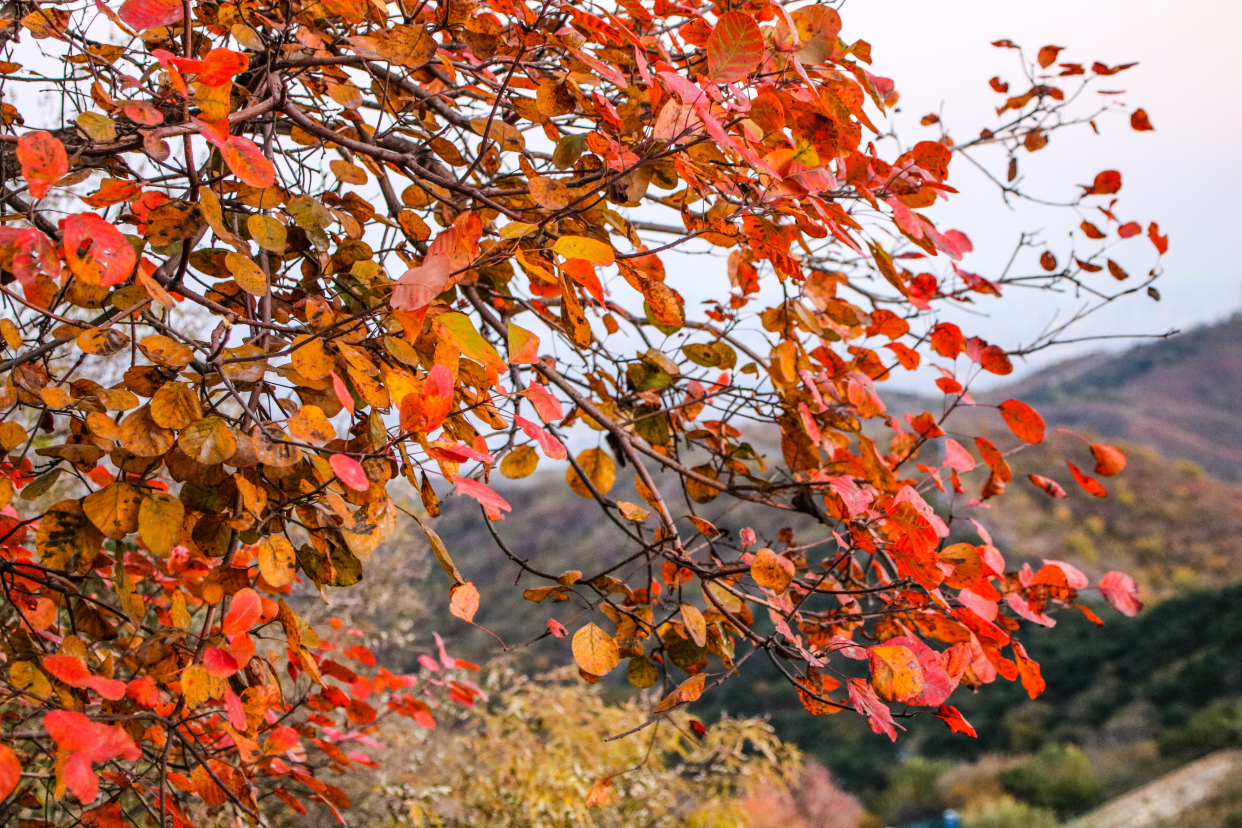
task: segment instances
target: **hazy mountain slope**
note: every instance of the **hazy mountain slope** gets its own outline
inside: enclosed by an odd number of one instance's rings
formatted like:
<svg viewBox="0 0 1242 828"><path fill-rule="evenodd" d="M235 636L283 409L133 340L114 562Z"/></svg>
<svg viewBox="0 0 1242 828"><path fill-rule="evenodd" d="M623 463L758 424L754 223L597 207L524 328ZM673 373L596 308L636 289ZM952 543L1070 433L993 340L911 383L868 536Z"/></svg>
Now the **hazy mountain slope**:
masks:
<svg viewBox="0 0 1242 828"><path fill-rule="evenodd" d="M1152 447L1166 457L1191 460L1219 479L1242 483L1242 315L1236 315L1224 323L1192 330L1169 339L1139 346L1114 355L1095 355L1053 366L988 397L1018 396L1036 406L1050 422L1072 428L1089 430L1112 440L1123 440Z"/></svg>

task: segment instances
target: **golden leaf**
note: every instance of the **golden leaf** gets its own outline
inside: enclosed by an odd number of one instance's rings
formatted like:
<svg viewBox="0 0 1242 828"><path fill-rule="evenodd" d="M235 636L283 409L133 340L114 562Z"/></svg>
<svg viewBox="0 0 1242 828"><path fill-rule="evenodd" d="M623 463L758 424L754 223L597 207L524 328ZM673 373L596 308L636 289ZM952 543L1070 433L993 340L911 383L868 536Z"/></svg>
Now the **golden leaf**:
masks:
<svg viewBox="0 0 1242 828"><path fill-rule="evenodd" d="M194 390L186 384L171 382L163 385L157 390L150 404L150 418L158 426L169 429L181 429L202 417L202 409Z"/></svg>
<svg viewBox="0 0 1242 828"><path fill-rule="evenodd" d="M138 533L143 542L153 554L164 558L180 542L184 517L184 506L180 500L171 494L160 492L149 492L142 500L138 513Z"/></svg>
<svg viewBox="0 0 1242 828"><path fill-rule="evenodd" d="M270 535L260 542L257 549L257 556L261 575L270 586L280 588L294 581L297 567L296 554L289 541L282 535Z"/></svg>
<svg viewBox="0 0 1242 828"><path fill-rule="evenodd" d="M529 444L516 447L503 457L500 466L501 475L511 479L516 479L528 476L536 470L539 460L538 452Z"/></svg>
<svg viewBox="0 0 1242 828"><path fill-rule="evenodd" d="M172 431L157 424L152 417L149 405L134 411L125 417L120 426L120 442L125 449L140 457L158 457L171 449L174 443L174 436Z"/></svg>
<svg viewBox="0 0 1242 828"><path fill-rule="evenodd" d="M139 343L139 348L147 358L158 365L175 370L181 370L193 360L193 352L191 348L164 335L156 334L143 338Z"/></svg>
<svg viewBox="0 0 1242 828"><path fill-rule="evenodd" d="M572 640L572 650L576 663L584 672L597 676L604 676L615 667L620 659L616 642L604 630L593 623L589 623L576 632Z"/></svg>
<svg viewBox="0 0 1242 828"><path fill-rule="evenodd" d="M775 553L769 548L764 547L758 550L751 565L750 572L756 583L763 587L778 593L784 592L794 577L795 571L795 564L790 560Z"/></svg>
<svg viewBox="0 0 1242 828"><path fill-rule="evenodd" d="M600 494L608 494L615 482L615 463L606 452L598 448L583 450L576 458L578 464ZM572 490L578 495L589 498L593 496L590 490L572 465L566 472L566 480Z"/></svg>
<svg viewBox="0 0 1242 828"><path fill-rule="evenodd" d="M208 416L192 423L181 430L178 440L178 445L184 453L194 461L204 465L217 465L231 458L237 449L237 441L227 424L220 416Z"/></svg>
<svg viewBox="0 0 1242 828"><path fill-rule="evenodd" d="M265 295L268 290L267 278L262 269L248 256L235 252L228 252L225 257L226 266L239 286L247 293L253 296L260 297Z"/></svg>
<svg viewBox="0 0 1242 828"><path fill-rule="evenodd" d="M284 224L269 216L256 213L247 217L247 229L252 239L261 247L267 250L278 253L283 252L287 245L287 232Z"/></svg>
<svg viewBox="0 0 1242 828"><path fill-rule="evenodd" d="M142 501L141 491L133 485L119 481L110 484L102 489L87 496L82 502L83 511L95 526L107 537L114 540L120 540L138 529L139 508Z"/></svg>
<svg viewBox="0 0 1242 828"><path fill-rule="evenodd" d="M43 565L52 569L76 572L92 563L101 548L103 535L90 520L78 500L65 500L52 505L40 519L36 539L36 547Z"/></svg>
<svg viewBox="0 0 1242 828"><path fill-rule="evenodd" d="M335 430L325 415L322 409L315 405L303 405L288 421L288 427L291 434L297 439L310 442L326 443L336 438Z"/></svg>

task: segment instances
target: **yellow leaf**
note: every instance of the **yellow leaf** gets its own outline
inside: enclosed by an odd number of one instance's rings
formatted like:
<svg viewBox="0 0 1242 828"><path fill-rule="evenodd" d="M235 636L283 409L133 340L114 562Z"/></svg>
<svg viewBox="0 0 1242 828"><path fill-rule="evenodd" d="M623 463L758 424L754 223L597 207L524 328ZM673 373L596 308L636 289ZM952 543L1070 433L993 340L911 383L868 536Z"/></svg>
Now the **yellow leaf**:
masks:
<svg viewBox="0 0 1242 828"><path fill-rule="evenodd" d="M236 438L224 420L217 416L208 416L192 423L181 430L177 444L185 454L196 462L205 465L217 465L226 461L236 453L237 447Z"/></svg>
<svg viewBox="0 0 1242 828"><path fill-rule="evenodd" d="M499 234L502 239L513 239L523 237L538 229L538 225L522 222L514 221L499 229Z"/></svg>
<svg viewBox="0 0 1242 828"><path fill-rule="evenodd" d="M265 295L268 290L267 277L259 266L248 256L235 252L228 252L225 257L226 266L239 286L246 292L253 296L260 297Z"/></svg>
<svg viewBox="0 0 1242 828"><path fill-rule="evenodd" d="M114 540L119 540L138 529L138 518L142 495L136 487L130 484L118 481L110 484L102 489L87 496L82 502L83 511L95 526L107 537Z"/></svg>
<svg viewBox="0 0 1242 828"><path fill-rule="evenodd" d="M325 348L324 338L303 334L295 338L292 346L291 359L295 370L308 380L317 380L328 376L334 367L334 360Z"/></svg>
<svg viewBox="0 0 1242 828"><path fill-rule="evenodd" d="M340 159L330 161L329 166L335 177L343 183L357 185L365 185L368 179L366 171L361 167Z"/></svg>
<svg viewBox="0 0 1242 828"><path fill-rule="evenodd" d="M576 663L584 672L597 676L604 676L615 667L620 659L616 642L602 629L593 623L589 623L576 632L572 640L572 650Z"/></svg>
<svg viewBox="0 0 1242 828"><path fill-rule="evenodd" d="M194 709L204 704L218 694L214 692L216 683L221 681L213 679L203 664L193 664L184 669L180 678L182 690L186 705L189 709Z"/></svg>
<svg viewBox="0 0 1242 828"><path fill-rule="evenodd" d="M878 696L886 701L903 702L913 699L922 692L924 682L922 669L915 654L909 649L893 643L871 647L867 649L871 670L871 683Z"/></svg>
<svg viewBox="0 0 1242 828"><path fill-rule="evenodd" d="M128 345L130 340L125 333L114 328L93 328L79 335L76 341L79 348L85 353L100 356L109 356L118 352Z"/></svg>
<svg viewBox="0 0 1242 828"><path fill-rule="evenodd" d="M304 405L288 421L289 432L297 439L309 442L327 443L337 436L334 429L320 408L314 405Z"/></svg>
<svg viewBox="0 0 1242 828"><path fill-rule="evenodd" d="M707 628L705 620L701 612L691 604L683 603L680 606L680 614L684 625L695 644L701 648L706 646L707 638Z"/></svg>
<svg viewBox="0 0 1242 828"><path fill-rule="evenodd" d="M784 592L794 577L795 571L795 564L790 560L775 553L770 549L765 547L758 550L752 563L750 571L756 583L763 587L778 593Z"/></svg>
<svg viewBox="0 0 1242 828"><path fill-rule="evenodd" d="M528 445L524 445L516 447L504 456L500 465L501 475L511 479L516 479L528 476L536 470L539 460L538 454L534 448Z"/></svg>
<svg viewBox="0 0 1242 828"><path fill-rule="evenodd" d="M158 426L169 429L181 429L202 417L202 409L194 390L186 384L171 382L163 385L156 392L150 405L150 419Z"/></svg>
<svg viewBox="0 0 1242 828"><path fill-rule="evenodd" d="M653 686L659 679L659 672L654 662L644 654L630 659L627 669L627 679L631 685L639 689L645 689Z"/></svg>
<svg viewBox="0 0 1242 828"><path fill-rule="evenodd" d="M138 511L138 528L139 536L150 551L157 556L164 557L180 542L184 515L184 507L181 501L171 494L160 492L149 492L143 499Z"/></svg>
<svg viewBox="0 0 1242 828"><path fill-rule="evenodd" d="M247 217L247 228L251 237L260 247L273 252L283 252L287 244L287 231L283 223L267 215L256 213Z"/></svg>
<svg viewBox="0 0 1242 828"><path fill-rule="evenodd" d="M565 258L585 260L594 265L612 265L615 260L614 250L608 242L581 236L564 236L557 239L552 249Z"/></svg>
<svg viewBox="0 0 1242 828"><path fill-rule="evenodd" d="M260 572L263 578L270 586L280 588L294 581L297 566L296 554L289 541L282 535L269 535L258 544L257 554Z"/></svg>
<svg viewBox="0 0 1242 828"><path fill-rule="evenodd" d="M575 460L600 494L608 494L615 482L615 463L606 452L598 448L593 448L582 451ZM592 493L576 470L572 466L566 470L566 480L572 490L582 497L593 497Z"/></svg>
<svg viewBox="0 0 1242 828"><path fill-rule="evenodd" d="M625 519L637 523L641 523L647 519L650 515L650 511L630 502L624 501L619 501L617 505L620 512Z"/></svg>

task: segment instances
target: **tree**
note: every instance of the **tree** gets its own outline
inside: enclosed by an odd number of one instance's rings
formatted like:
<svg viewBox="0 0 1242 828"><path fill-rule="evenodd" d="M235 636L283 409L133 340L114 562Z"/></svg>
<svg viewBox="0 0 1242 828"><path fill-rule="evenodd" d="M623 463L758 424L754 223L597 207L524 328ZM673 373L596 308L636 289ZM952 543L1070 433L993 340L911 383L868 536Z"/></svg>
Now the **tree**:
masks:
<svg viewBox="0 0 1242 828"><path fill-rule="evenodd" d="M399 519L390 490L408 480L433 518L445 488L478 502L503 553L505 501L488 476L527 476L543 457L568 460L567 483L616 527L617 546L568 572L547 572L511 554L534 601L576 602L570 630L554 622L590 683L627 661L631 684L663 687L645 725L718 685L753 657L772 659L815 713L854 709L895 739L898 717L929 712L970 733L948 699L957 685L1020 679L1034 696L1043 679L1015 636L1018 618L1050 624L1046 610L1075 602L1088 579L1067 564L1010 573L982 527L967 536L962 513L1010 484L1012 445L948 437L944 427L981 371L1008 375L1012 358L1064 340L1064 327L1010 353L939 318L940 307L991 303L1021 285L1070 290L1090 300L1081 315L1152 286L1114 261L1113 244L1142 233L1109 199L1066 254L1023 236L1012 269L985 278L958 265L972 244L962 231L938 228L925 212L947 193L951 160L999 149L1010 169L996 178L1006 198L1027 198L1016 164L1058 129L1093 124L1120 106L1086 102L1092 83L1128 67L1058 63L1058 46L1019 56L1029 91L1006 99L1000 124L965 142L943 133L905 148L877 127L897 98L892 82L869 72L870 45L845 42L833 7L628 0L598 7L541 0L237 3L150 0L46 6L7 3L2 203L3 471L4 716L0 776L6 809L103 824L191 825L187 813L204 805L261 823L265 801L347 803L313 771L354 761L336 742L362 738L380 709L432 724L430 700L472 701L477 688L392 676L358 646L327 647L281 598L299 578L323 590L357 583L368 555ZM818 521L814 539L721 533L700 508L722 495ZM874 384L931 360L944 401L941 412L890 418ZM731 286L697 310L682 295L710 283L676 251L720 252ZM438 561L455 580L450 607L468 622L483 599L426 523ZM1043 419L1020 400L996 406L1020 443L1043 440ZM1065 206L1085 212L1121 189L1121 174L1104 170ZM1140 607L1133 580L1110 572L1098 587L1124 613ZM1121 471L1124 454L1093 444L1097 476ZM781 459L770 463L753 446L779 433ZM631 477L642 505L613 496L620 476ZM1100 481L1069 465L1081 489L1103 496ZM1038 476L1034 485L1064 497L1060 483ZM1161 254L1167 241L1151 223L1146 235ZM595 445L569 456L570 433Z"/></svg>

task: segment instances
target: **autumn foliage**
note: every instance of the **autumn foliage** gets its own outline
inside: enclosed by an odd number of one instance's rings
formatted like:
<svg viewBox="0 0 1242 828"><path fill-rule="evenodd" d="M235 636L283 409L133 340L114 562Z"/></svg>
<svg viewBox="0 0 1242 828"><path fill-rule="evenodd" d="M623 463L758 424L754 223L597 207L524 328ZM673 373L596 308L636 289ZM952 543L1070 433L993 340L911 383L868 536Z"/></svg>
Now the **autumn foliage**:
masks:
<svg viewBox="0 0 1242 828"><path fill-rule="evenodd" d="M1077 229L1072 247L1051 248L1025 235L1004 273L967 271L968 233L932 222L959 154L1003 165L994 177L1005 198L1027 198L1019 161L1060 129L1108 123L1116 98L1091 103L1097 80L1128 68L1061 62L1058 46L1015 55L1022 84L993 79L1000 122L965 141L935 129L908 146L881 136L898 95L831 6L627 0L601 5L543 0L301 0L280 4L127 0L121 3L20 4L5 29L0 246L2 277L0 609L3 643L0 791L10 819L27 812L63 824L190 826L202 812L261 822L270 808L349 805L321 773L382 760L370 731L379 716L402 715L431 728L436 707L478 700L469 667L440 649L420 677L392 675L346 631L313 631L285 599L299 585L326 591L368 578L365 561L401 517L399 488L419 492L421 522L452 587L452 613L471 622L482 597L432 528L442 495L476 500L504 559L507 503L495 478L529 476L541 462L565 461L566 485L615 526L615 543L568 572L546 572L510 553L528 599L567 605L542 635L563 637L587 682L622 669L636 688L659 687L647 724L711 691L752 658L771 659L813 713L853 710L894 739L902 716L930 713L963 734L973 730L950 703L953 691L1005 678L1038 695L1044 680L1014 633L1077 601L1089 579L1064 562L1011 571L974 508L1025 481L1017 449L1046 437L1040 414L1018 399L995 406L1014 438L995 442L949 430L980 374L1009 375L1014 358L1059 342L1064 326L1017 351L982 340L942 316L945 308L1005 302L1016 287L1069 287L1091 300L1078 315L1151 287L1168 239L1119 213L1120 172L1104 170L1063 202ZM814 537L721 532L705 514L716 498L738 499L819 521ZM1054 497L1099 495L1126 460L1113 446L1091 445L1097 466L1029 481ZM937 410L891 417L876 388L896 370L934 376ZM1140 609L1134 581L1109 572L1097 590L1123 613ZM1142 109L1129 115L1133 130L1152 128ZM754 447L779 440L778 458Z"/></svg>

